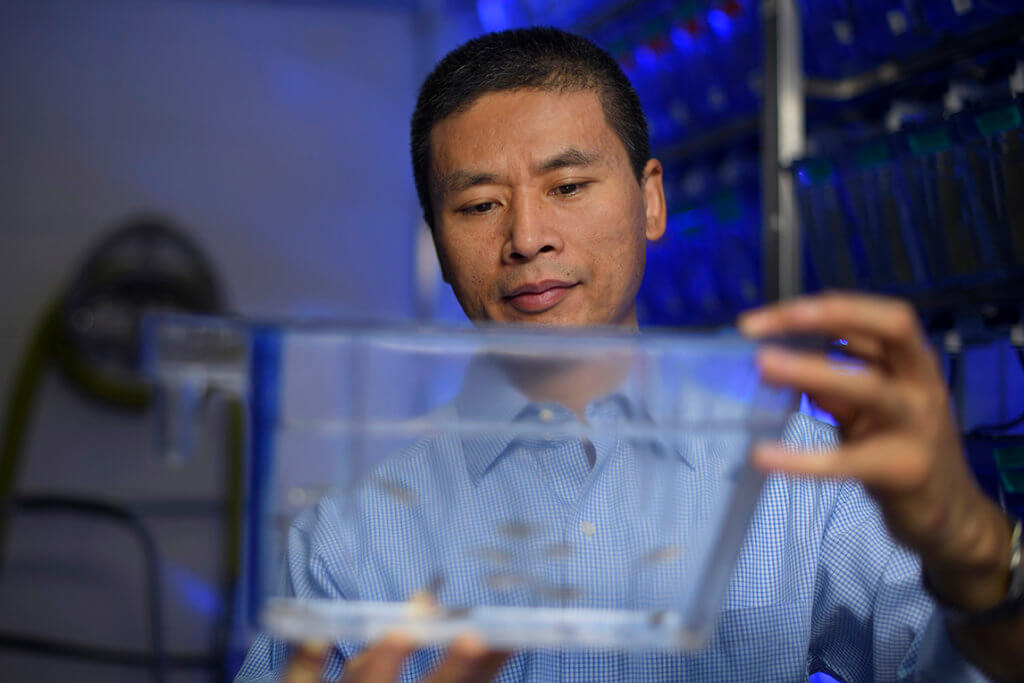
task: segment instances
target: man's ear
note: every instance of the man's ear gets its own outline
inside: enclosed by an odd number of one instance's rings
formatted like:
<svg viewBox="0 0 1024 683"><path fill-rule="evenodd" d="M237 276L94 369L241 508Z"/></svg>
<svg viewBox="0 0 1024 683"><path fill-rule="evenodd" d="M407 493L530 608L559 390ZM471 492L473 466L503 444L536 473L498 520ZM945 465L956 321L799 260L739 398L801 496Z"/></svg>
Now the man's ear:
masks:
<svg viewBox="0 0 1024 683"><path fill-rule="evenodd" d="M651 158L646 164L641 183L641 188L644 196L646 216L645 235L648 241L654 241L662 237L666 231L667 211L663 183L663 171L659 160Z"/></svg>

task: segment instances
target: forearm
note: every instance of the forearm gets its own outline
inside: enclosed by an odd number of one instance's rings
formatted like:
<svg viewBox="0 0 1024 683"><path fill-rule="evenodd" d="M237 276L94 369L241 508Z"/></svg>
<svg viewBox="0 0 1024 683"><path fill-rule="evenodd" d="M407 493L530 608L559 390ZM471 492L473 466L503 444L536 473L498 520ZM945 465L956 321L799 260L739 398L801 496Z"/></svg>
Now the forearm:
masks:
<svg viewBox="0 0 1024 683"><path fill-rule="evenodd" d="M983 623L956 619L947 619L947 627L951 640L963 655L980 670L996 682L1024 681L1024 611L1015 614L987 621Z"/></svg>
<svg viewBox="0 0 1024 683"><path fill-rule="evenodd" d="M933 593L947 609L946 625L951 640L965 657L987 675L997 681L1018 681L1024 679L1024 610L1008 610L978 618L969 615L984 613L1005 600L1010 584L1010 568L1009 553L1012 525L999 508L986 499L972 533L951 547L961 547L955 557L947 556L942 559L923 559L925 575ZM961 526L969 531L972 526Z"/></svg>
<svg viewBox="0 0 1024 683"><path fill-rule="evenodd" d="M922 566L930 589L942 604L963 612L980 612L1000 603L1007 595L1010 579L1010 548L1013 525L999 507L979 491L959 510L950 511L947 522L939 534L942 538L941 549L933 554L922 553Z"/></svg>

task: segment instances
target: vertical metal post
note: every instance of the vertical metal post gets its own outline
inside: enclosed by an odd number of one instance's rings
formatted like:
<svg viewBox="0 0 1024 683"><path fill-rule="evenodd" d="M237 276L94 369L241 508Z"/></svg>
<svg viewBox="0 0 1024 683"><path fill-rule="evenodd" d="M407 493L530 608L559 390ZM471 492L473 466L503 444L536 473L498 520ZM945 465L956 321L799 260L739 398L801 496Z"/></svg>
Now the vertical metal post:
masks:
<svg viewBox="0 0 1024 683"><path fill-rule="evenodd" d="M761 11L764 45L764 80L762 114L762 257L764 299L768 302L789 298L802 292L802 242L796 207L792 174L788 170L790 163L803 154L805 141L805 121L803 88L802 39L799 13L795 0L762 0Z"/></svg>

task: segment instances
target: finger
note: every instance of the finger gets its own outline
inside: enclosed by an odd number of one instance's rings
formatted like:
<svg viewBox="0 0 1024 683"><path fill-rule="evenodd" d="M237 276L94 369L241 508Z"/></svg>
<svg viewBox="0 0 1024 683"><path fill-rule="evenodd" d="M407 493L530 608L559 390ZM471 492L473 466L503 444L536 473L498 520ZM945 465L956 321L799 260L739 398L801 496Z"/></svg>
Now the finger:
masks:
<svg viewBox="0 0 1024 683"><path fill-rule="evenodd" d="M425 679L425 683L465 683L471 681L484 680L485 668L490 653L481 639L474 635L465 635L458 638L453 644L441 664Z"/></svg>
<svg viewBox="0 0 1024 683"><path fill-rule="evenodd" d="M512 655L512 652L502 651L489 651L478 668L478 675L476 680L481 681L490 681L494 679L500 670Z"/></svg>
<svg viewBox="0 0 1024 683"><path fill-rule="evenodd" d="M899 393L894 387L892 381L870 366L858 363L845 363L832 361L819 354L794 352L776 348L765 348L758 352L757 359L763 380L771 384L791 387L807 394L811 400L823 406L845 405L847 410L856 409L869 410L883 415L888 419L899 419L904 411L899 407Z"/></svg>
<svg viewBox="0 0 1024 683"><path fill-rule="evenodd" d="M776 444L761 444L755 447L750 460L760 469L771 472L780 472L796 476L818 478L858 479L868 488L883 493L899 493L913 490L920 486L927 473L928 459L907 437L895 436L877 437L868 442L848 443L830 451L793 451Z"/></svg>
<svg viewBox="0 0 1024 683"><path fill-rule="evenodd" d="M738 325L743 333L753 337L792 334L822 334L843 339L847 335L875 338L883 344L885 351L883 355L889 370L918 373L933 370L929 350L913 309L903 301L875 296L841 293L798 298L770 307L746 313L739 318Z"/></svg>
<svg viewBox="0 0 1024 683"><path fill-rule="evenodd" d="M842 400L828 397L812 397L808 395L808 399L813 406L819 410L831 416L840 425L847 424L853 420L856 415L857 407L850 403Z"/></svg>
<svg viewBox="0 0 1024 683"><path fill-rule="evenodd" d="M294 649L290 655L284 678L285 683L319 683L321 671L330 649L329 643L305 643Z"/></svg>
<svg viewBox="0 0 1024 683"><path fill-rule="evenodd" d="M742 332L754 337L761 337L782 334L795 331L808 332L820 332L823 325L828 326L839 314L846 313L851 317L860 319L851 321L857 323L856 328L873 337L881 337L892 340L904 331L892 329L892 317L900 314L909 308L906 303L898 299L873 295L844 292L828 292L828 293L798 297L742 313L736 322ZM845 338L842 330L837 330L836 338Z"/></svg>
<svg viewBox="0 0 1024 683"><path fill-rule="evenodd" d="M398 677L403 661L414 651L414 644L408 637L400 633L392 633L381 639L360 653L349 661L345 668L343 679L346 683L362 681L393 681Z"/></svg>
<svg viewBox="0 0 1024 683"><path fill-rule="evenodd" d="M833 351L839 354L871 363L878 363L882 359L885 349L881 341L876 338L863 335L849 335L834 341Z"/></svg>

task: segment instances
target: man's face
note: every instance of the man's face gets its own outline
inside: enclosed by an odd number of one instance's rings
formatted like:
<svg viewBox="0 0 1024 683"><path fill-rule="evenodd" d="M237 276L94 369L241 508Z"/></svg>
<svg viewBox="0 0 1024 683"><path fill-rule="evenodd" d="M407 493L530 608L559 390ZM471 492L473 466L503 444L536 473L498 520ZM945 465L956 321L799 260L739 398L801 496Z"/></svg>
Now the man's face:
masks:
<svg viewBox="0 0 1024 683"><path fill-rule="evenodd" d="M605 119L598 95L592 91L561 93L533 89L487 94L463 112L440 121L431 132L431 197L435 220L435 240L444 275L470 320L565 325L611 325L637 327L635 299L644 271L646 241L660 237L665 230L665 209L660 163L650 160L638 185L624 146Z"/></svg>

